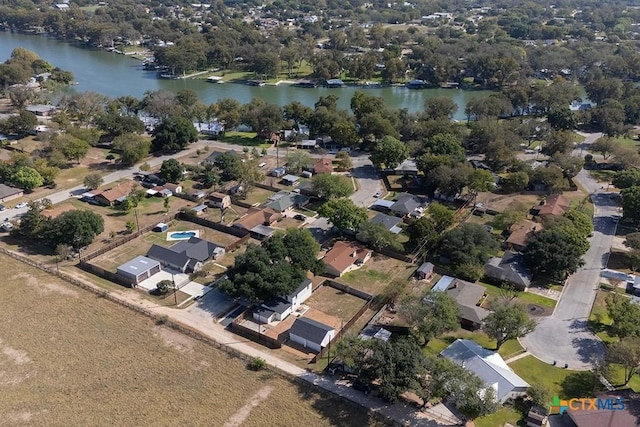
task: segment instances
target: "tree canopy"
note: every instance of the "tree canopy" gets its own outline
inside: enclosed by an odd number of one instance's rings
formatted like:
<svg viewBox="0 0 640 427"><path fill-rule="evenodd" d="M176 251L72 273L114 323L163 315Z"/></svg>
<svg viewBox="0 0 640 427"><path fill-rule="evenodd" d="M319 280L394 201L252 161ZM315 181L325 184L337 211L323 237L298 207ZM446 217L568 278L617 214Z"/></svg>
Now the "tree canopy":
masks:
<svg viewBox="0 0 640 427"><path fill-rule="evenodd" d="M346 197L353 193L353 185L350 179L342 175L326 174L317 174L312 177L312 182L313 190L321 197L325 199L330 199Z"/></svg>
<svg viewBox="0 0 640 427"><path fill-rule="evenodd" d="M326 218L341 232L348 230L356 231L368 218L367 213L365 208L357 206L349 199L345 198L336 198L330 200L322 205L318 210L319 215Z"/></svg>
<svg viewBox="0 0 640 427"><path fill-rule="evenodd" d="M439 246L438 252L443 256L449 259L456 272L464 277L472 279L478 279L482 274L482 268L486 261L498 251L499 247L499 243L482 225L473 223L465 223L443 234Z"/></svg>
<svg viewBox="0 0 640 427"><path fill-rule="evenodd" d="M192 122L185 118L180 116L170 116L162 121L152 132L153 136L152 145L154 151L177 151L185 149L189 143L197 142L198 134Z"/></svg>
<svg viewBox="0 0 640 427"><path fill-rule="evenodd" d="M508 340L522 338L534 330L536 325L535 321L528 316L525 306L512 302L502 301L491 306L492 312L485 318L483 327L488 336L496 340L496 350L499 350L504 343Z"/></svg>
<svg viewBox="0 0 640 427"><path fill-rule="evenodd" d="M249 244L245 252L237 257L233 265L227 272L227 279L220 281L220 289L231 296L249 299L254 302L265 301L275 297L284 297L296 289L306 278L307 271L311 271L317 274L322 272L324 267L322 263L317 260L319 245L307 229L291 229L284 233L279 233L263 241L261 246Z"/></svg>
<svg viewBox="0 0 640 427"><path fill-rule="evenodd" d="M184 167L178 160L174 159L163 160L160 170L160 175L167 181L173 183L179 183L183 178Z"/></svg>

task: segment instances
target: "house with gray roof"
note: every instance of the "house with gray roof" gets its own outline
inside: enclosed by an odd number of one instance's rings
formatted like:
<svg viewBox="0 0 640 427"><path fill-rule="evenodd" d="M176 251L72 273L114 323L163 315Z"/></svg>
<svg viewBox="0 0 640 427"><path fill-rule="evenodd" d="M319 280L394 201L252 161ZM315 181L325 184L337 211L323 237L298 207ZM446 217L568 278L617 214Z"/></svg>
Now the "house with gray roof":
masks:
<svg viewBox="0 0 640 427"><path fill-rule="evenodd" d="M191 273L199 270L206 261L217 258L225 253L225 248L216 244L196 237L191 237L190 239L179 242L170 247L165 247L155 244L148 251L146 256L161 263L163 266L172 268L184 273Z"/></svg>
<svg viewBox="0 0 640 427"><path fill-rule="evenodd" d="M409 215L413 213L422 206L422 202L417 196L407 193L401 193L396 196L394 204L390 206L389 210L397 215L404 216Z"/></svg>
<svg viewBox="0 0 640 427"><path fill-rule="evenodd" d="M533 275L531 271L523 265L521 254L506 250L502 258L496 257L491 258L484 266L484 272L486 276L495 280L511 283L518 290L523 291L530 286Z"/></svg>
<svg viewBox="0 0 640 427"><path fill-rule="evenodd" d="M502 403L526 394L530 385L516 374L510 368L498 353L485 349L472 340L458 339L440 353L441 356L459 365L478 376L485 384L487 388L492 388L497 402Z"/></svg>
<svg viewBox="0 0 640 427"><path fill-rule="evenodd" d="M399 234L402 230L398 225L401 221L401 219L397 217L384 214L385 213L379 213L368 222L375 224L381 224L388 230L395 234Z"/></svg>
<svg viewBox="0 0 640 427"><path fill-rule="evenodd" d="M434 291L446 292L457 302L460 312L460 320L462 326L470 329L477 329L481 327L483 321L490 313L490 311L480 306L481 301L485 296L486 289L482 286L477 284L468 282L448 276L442 276L432 289ZM425 298L425 302L430 302Z"/></svg>
<svg viewBox="0 0 640 427"><path fill-rule="evenodd" d="M117 267L117 274L128 280L133 284L137 284L149 278L162 270L159 262L150 258L143 256L137 256L131 260Z"/></svg>
<svg viewBox="0 0 640 427"><path fill-rule="evenodd" d="M0 183L0 204L10 200L22 197L24 195L24 191L22 189L13 187Z"/></svg>
<svg viewBox="0 0 640 427"><path fill-rule="evenodd" d="M334 337L336 332L334 328L307 317L299 317L293 324L289 331L289 336L290 340L312 350L319 352L322 348L327 346Z"/></svg>
<svg viewBox="0 0 640 427"><path fill-rule="evenodd" d="M270 323L274 321L282 321L292 313L292 304L289 302L281 298L276 298L261 304L261 306L254 310L253 315L252 315L254 319L264 323Z"/></svg>
<svg viewBox="0 0 640 427"><path fill-rule="evenodd" d="M421 280L430 280L433 276L435 272L434 273L434 268L435 266L430 262L425 262L416 270L415 275L416 279Z"/></svg>
<svg viewBox="0 0 640 427"><path fill-rule="evenodd" d="M309 197L297 193L284 191L280 191L270 198L268 202L264 206L278 212L284 212L289 209L295 207L301 207L309 203Z"/></svg>

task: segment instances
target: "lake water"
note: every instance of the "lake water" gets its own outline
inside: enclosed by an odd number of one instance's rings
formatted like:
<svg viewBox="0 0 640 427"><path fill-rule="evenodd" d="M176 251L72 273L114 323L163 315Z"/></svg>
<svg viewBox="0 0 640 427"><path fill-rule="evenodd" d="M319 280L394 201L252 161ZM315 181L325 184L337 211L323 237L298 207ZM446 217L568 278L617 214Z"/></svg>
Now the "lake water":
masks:
<svg viewBox="0 0 640 427"><path fill-rule="evenodd" d="M131 95L137 98L142 98L145 92L161 89L176 91L182 88L188 88L194 90L205 104L211 104L222 98L228 97L237 99L241 103L248 103L253 97L260 97L272 103L284 105L296 100L305 105L312 107L319 97L331 94L339 96L339 107L349 109L350 100L357 88L350 87L337 89L317 88L298 88L287 85L255 87L242 84L216 84L196 79L186 79L174 80L158 79L156 73L142 70L140 61L116 53L79 47L43 36L18 34L7 32L0 32L0 60L9 58L12 50L17 47L23 47L37 53L40 57L65 70L72 71L78 84L75 89L79 91L94 91L112 98L125 95ZM382 97L389 108L396 109L405 108L412 112L421 111L426 98L445 95L452 98L459 106L455 119L465 120L464 108L471 99L488 96L491 91L473 91L449 89L436 89L410 90L403 87L385 87L387 88L363 89L372 95Z"/></svg>

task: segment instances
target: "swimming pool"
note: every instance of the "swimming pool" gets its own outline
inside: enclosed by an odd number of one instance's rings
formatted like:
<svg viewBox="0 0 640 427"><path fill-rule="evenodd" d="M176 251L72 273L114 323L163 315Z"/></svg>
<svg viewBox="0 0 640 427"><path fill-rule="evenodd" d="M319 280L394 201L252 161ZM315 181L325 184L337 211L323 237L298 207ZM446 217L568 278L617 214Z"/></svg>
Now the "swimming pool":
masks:
<svg viewBox="0 0 640 427"><path fill-rule="evenodd" d="M168 241L177 240L187 240L191 238L192 237L199 237L199 230L189 230L185 231L167 232L167 239Z"/></svg>

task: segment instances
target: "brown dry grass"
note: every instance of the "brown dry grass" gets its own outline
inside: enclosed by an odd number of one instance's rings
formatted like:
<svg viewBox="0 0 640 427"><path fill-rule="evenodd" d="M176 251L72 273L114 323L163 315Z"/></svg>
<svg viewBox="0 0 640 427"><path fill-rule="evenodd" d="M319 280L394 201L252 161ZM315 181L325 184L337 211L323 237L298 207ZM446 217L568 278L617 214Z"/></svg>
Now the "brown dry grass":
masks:
<svg viewBox="0 0 640 427"><path fill-rule="evenodd" d="M105 423L120 425L223 425L248 404L257 392L267 386L274 388L268 397L251 409L243 426L274 425L285 426L310 425L373 425L365 414L335 399L326 397L268 372L253 372L246 369L244 363L202 343L155 324L150 320L108 301L72 287L54 278L3 256L2 261L7 271L22 271L35 281L12 275L4 281L0 319L3 326L0 336L0 385L3 397L0 401L0 419L14 425L97 425ZM50 291L44 298L38 289L46 284L65 292Z"/></svg>
<svg viewBox="0 0 640 427"><path fill-rule="evenodd" d="M304 303L314 309L328 315L339 319L346 323L355 315L365 302L364 300L329 286L323 286L312 294L312 296Z"/></svg>
<svg viewBox="0 0 640 427"><path fill-rule="evenodd" d="M375 296L381 293L390 282L394 280L407 280L414 270L415 266L409 263L405 262L379 254L375 254L362 268L346 273L340 280L352 287Z"/></svg>

